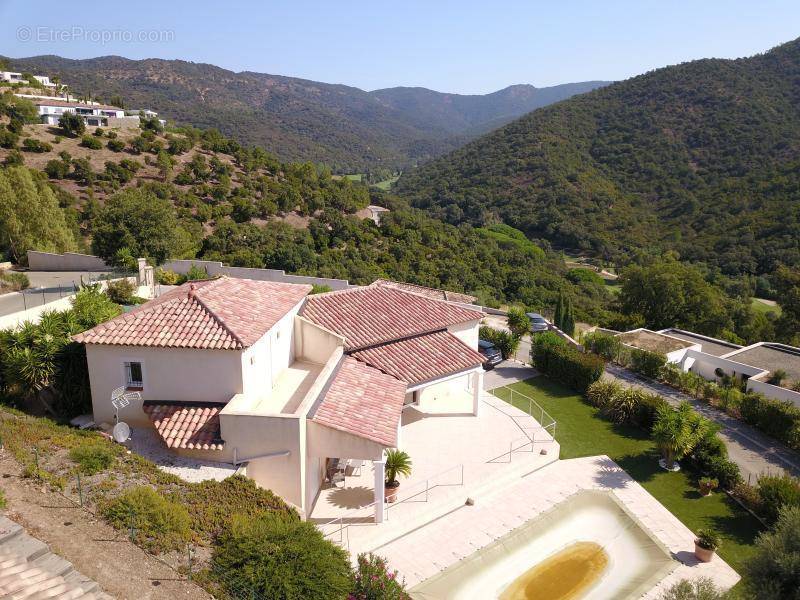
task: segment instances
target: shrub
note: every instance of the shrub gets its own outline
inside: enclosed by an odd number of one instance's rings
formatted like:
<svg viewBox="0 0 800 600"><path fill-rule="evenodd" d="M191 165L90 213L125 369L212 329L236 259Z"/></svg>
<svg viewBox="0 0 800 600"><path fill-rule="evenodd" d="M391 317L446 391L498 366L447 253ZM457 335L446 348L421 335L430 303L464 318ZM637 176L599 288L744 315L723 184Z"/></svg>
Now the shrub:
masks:
<svg viewBox="0 0 800 600"><path fill-rule="evenodd" d="M653 440L661 452L667 467L672 467L675 461L689 454L706 435L711 426L711 422L695 412L687 402L682 402L677 409L667 406L659 409L652 431Z"/></svg>
<svg viewBox="0 0 800 600"><path fill-rule="evenodd" d="M749 509L753 512L759 515L762 513L761 499L757 487L743 482L740 482L731 488L731 493L737 498Z"/></svg>
<svg viewBox="0 0 800 600"><path fill-rule="evenodd" d="M0 510L6 509L7 503L5 496L5 492L0 487Z"/></svg>
<svg viewBox="0 0 800 600"><path fill-rule="evenodd" d="M788 401L784 402L778 400L766 398L761 394L751 392L744 395L741 402L740 411L742 419L767 434L785 443L795 450L800 450L800 409Z"/></svg>
<svg viewBox="0 0 800 600"><path fill-rule="evenodd" d="M312 289L310 295L325 293L332 291L332 289L329 285L323 284L312 284Z"/></svg>
<svg viewBox="0 0 800 600"><path fill-rule="evenodd" d="M98 150L102 148L102 144L101 140L96 137L92 135L83 135L80 145L87 148L94 150Z"/></svg>
<svg viewBox="0 0 800 600"><path fill-rule="evenodd" d="M798 590L800 590L800 542L800 507L784 507L780 512L775 526L771 531L760 534L756 541L756 552L745 565L745 579L748 590L759 600L781 600L798 597Z"/></svg>
<svg viewBox="0 0 800 600"><path fill-rule="evenodd" d="M38 140L34 138L24 138L22 145L22 149L29 152L40 153L44 153L52 151L52 145L48 143Z"/></svg>
<svg viewBox="0 0 800 600"><path fill-rule="evenodd" d="M761 504L761 513L770 524L776 521L781 509L785 506L800 507L800 481L792 476L786 474L774 476L770 475L760 477L758 481L758 491Z"/></svg>
<svg viewBox="0 0 800 600"><path fill-rule="evenodd" d="M705 471L708 475L718 480L719 484L725 489L731 489L741 482L741 472L738 465L725 457L717 456L711 458Z"/></svg>
<svg viewBox="0 0 800 600"><path fill-rule="evenodd" d="M157 269L157 279L159 284L166 285L178 285L185 282L185 278L181 275L171 270Z"/></svg>
<svg viewBox="0 0 800 600"><path fill-rule="evenodd" d="M660 600L722 600L727 596L715 586L712 580L706 577L702 577L692 580L682 580L674 584L660 596Z"/></svg>
<svg viewBox="0 0 800 600"><path fill-rule="evenodd" d="M111 301L117 304L124 305L128 305L132 303L132 299L136 290L135 284L129 278L124 278L108 282L105 292Z"/></svg>
<svg viewBox="0 0 800 600"><path fill-rule="evenodd" d="M19 138L18 134L11 131L4 126L0 126L0 147L10 149L15 148Z"/></svg>
<svg viewBox="0 0 800 600"><path fill-rule="evenodd" d="M109 468L114 462L114 453L110 447L106 444L98 441L93 441L82 444L70 449L69 458L78 464L80 471L88 475L94 474Z"/></svg>
<svg viewBox="0 0 800 600"><path fill-rule="evenodd" d="M622 392L622 387L620 383L615 380L607 379L601 379L588 386L586 393L586 397L589 403L593 406L601 409L611 402L614 397Z"/></svg>
<svg viewBox="0 0 800 600"><path fill-rule="evenodd" d="M662 354L634 348L630 352L630 368L634 371L652 379L656 379L659 375L663 366L666 364L667 357Z"/></svg>
<svg viewBox="0 0 800 600"><path fill-rule="evenodd" d="M82 135L85 131L86 128L85 123L82 117L72 112L66 112L59 118L59 127L63 130L65 134L73 136Z"/></svg>
<svg viewBox="0 0 800 600"><path fill-rule="evenodd" d="M592 354L584 353L569 345L554 332L545 332L534 337L531 353L534 365L540 371L579 392L586 392L590 385L600 379L604 370L604 362L598 357Z"/></svg>
<svg viewBox="0 0 800 600"><path fill-rule="evenodd" d="M125 142L121 140L117 139L110 139L107 143L107 147L114 152L121 152L125 147Z"/></svg>
<svg viewBox="0 0 800 600"><path fill-rule="evenodd" d="M530 333L530 321L523 308L517 307L511 307L508 311L507 319L508 325L511 331L515 336L520 337L529 333Z"/></svg>
<svg viewBox="0 0 800 600"><path fill-rule="evenodd" d="M638 405L646 393L636 388L623 388L616 394L611 399L602 409L603 414L612 421L619 424L632 422L635 413Z"/></svg>
<svg viewBox="0 0 800 600"><path fill-rule="evenodd" d="M140 545L152 551L169 551L183 548L190 538L190 518L186 509L180 504L170 501L149 486L138 486L128 490L116 498L109 501L101 508L102 514L113 526L122 529L134 528L135 541Z"/></svg>
<svg viewBox="0 0 800 600"><path fill-rule="evenodd" d="M6 166L20 166L24 164L25 159L23 154L17 149L12 149L8 154L5 159L3 163Z"/></svg>
<svg viewBox="0 0 800 600"><path fill-rule="evenodd" d="M192 263L185 276L187 281L200 280L204 280L210 278L208 271L205 267L200 267Z"/></svg>
<svg viewBox="0 0 800 600"><path fill-rule="evenodd" d="M617 336L596 331L585 334L582 341L584 345L587 349L609 361L618 359L621 346L621 342Z"/></svg>
<svg viewBox="0 0 800 600"><path fill-rule="evenodd" d="M486 326L481 326L479 330L480 339L486 340L492 342L500 351L504 359L506 359L514 355L518 347L520 338L508 332L491 328Z"/></svg>
<svg viewBox="0 0 800 600"><path fill-rule="evenodd" d="M385 559L371 553L358 555L357 564L353 589L347 599L352 600L410 600L410 596L406 593L403 583L397 580L397 570L390 570Z"/></svg>
<svg viewBox="0 0 800 600"><path fill-rule="evenodd" d="M98 127L97 127L93 133L94 136L99 137L103 137L104 133L102 128Z"/></svg>
<svg viewBox="0 0 800 600"><path fill-rule="evenodd" d="M25 273L17 272L0 272L0 286L4 286L7 287L13 291L20 291L30 287L30 281L28 277Z"/></svg>
<svg viewBox="0 0 800 600"><path fill-rule="evenodd" d="M669 406L669 403L662 397L657 394L644 393L639 399L632 417L632 422L643 429L651 432L656 421L658 411L663 408Z"/></svg>
<svg viewBox="0 0 800 600"><path fill-rule="evenodd" d="M44 170L50 179L64 179L68 176L70 168L70 164L61 160L55 159L51 159L46 164Z"/></svg>
<svg viewBox="0 0 800 600"><path fill-rule="evenodd" d="M235 597L249 594L273 600L292 600L302 598L346 598L353 585L348 554L343 549L326 540L314 524L270 512L250 518L234 515L230 526L220 537L212 557L212 571L224 575L221 584Z"/></svg>

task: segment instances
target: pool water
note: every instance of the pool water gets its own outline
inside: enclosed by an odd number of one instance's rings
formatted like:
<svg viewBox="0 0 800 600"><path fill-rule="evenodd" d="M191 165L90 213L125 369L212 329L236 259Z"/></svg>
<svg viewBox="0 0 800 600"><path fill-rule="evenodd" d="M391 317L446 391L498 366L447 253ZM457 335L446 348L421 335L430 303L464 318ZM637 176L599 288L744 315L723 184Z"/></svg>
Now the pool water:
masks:
<svg viewBox="0 0 800 600"><path fill-rule="evenodd" d="M609 563L609 556L601 546L593 542L576 542L540 563L532 567L517 578L500 594L499 600L572 600L577 598L603 574Z"/></svg>
<svg viewBox="0 0 800 600"><path fill-rule="evenodd" d="M679 564L662 545L637 523L610 492L583 491L577 493L433 577L415 586L410 592L414 600L613 600L638 597L649 590Z"/></svg>

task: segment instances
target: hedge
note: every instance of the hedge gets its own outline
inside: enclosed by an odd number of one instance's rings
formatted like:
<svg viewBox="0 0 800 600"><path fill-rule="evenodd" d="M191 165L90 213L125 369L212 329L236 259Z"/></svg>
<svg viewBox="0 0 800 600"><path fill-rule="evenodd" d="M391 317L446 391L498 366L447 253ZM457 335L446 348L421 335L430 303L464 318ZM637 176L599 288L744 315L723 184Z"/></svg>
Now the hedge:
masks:
<svg viewBox="0 0 800 600"><path fill-rule="evenodd" d="M589 386L600 379L604 371L604 363L602 359L592 354L584 353L566 344L564 340L551 332L547 332L537 335L531 350L532 361L537 369L548 376L581 393L586 392Z"/></svg>
<svg viewBox="0 0 800 600"><path fill-rule="evenodd" d="M585 334L582 341L585 347L590 351L602 357L607 360L617 360L621 346L621 342L619 338L613 335L596 331Z"/></svg>
<svg viewBox="0 0 800 600"><path fill-rule="evenodd" d="M767 398L761 394L751 392L746 394L741 400L740 411L742 419L747 423L759 429L765 433L785 443L790 447L796 450L800 450L800 409L787 401L781 401Z"/></svg>
<svg viewBox="0 0 800 600"><path fill-rule="evenodd" d="M629 358L630 362L629 367L634 371L652 379L656 379L659 375L667 360L666 356L662 354L634 348L630 350Z"/></svg>

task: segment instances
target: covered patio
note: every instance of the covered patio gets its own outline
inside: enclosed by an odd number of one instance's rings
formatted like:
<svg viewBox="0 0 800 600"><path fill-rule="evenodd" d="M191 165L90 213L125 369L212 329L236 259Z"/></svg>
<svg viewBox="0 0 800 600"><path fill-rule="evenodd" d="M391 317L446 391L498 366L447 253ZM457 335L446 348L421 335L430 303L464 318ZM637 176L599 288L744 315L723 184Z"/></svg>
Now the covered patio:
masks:
<svg viewBox="0 0 800 600"><path fill-rule="evenodd" d="M344 464L342 481L326 482L320 490L309 516L330 540L341 543L353 554L370 550L463 504L471 497L478 502L482 494L502 487L558 459L558 443L533 417L480 389L458 389L451 385L446 395L434 389L422 395L418 404L406 404L403 409L397 447L408 453L412 461L412 475L401 482L396 502L388 504L383 501L384 464L381 459L356 459Z"/></svg>

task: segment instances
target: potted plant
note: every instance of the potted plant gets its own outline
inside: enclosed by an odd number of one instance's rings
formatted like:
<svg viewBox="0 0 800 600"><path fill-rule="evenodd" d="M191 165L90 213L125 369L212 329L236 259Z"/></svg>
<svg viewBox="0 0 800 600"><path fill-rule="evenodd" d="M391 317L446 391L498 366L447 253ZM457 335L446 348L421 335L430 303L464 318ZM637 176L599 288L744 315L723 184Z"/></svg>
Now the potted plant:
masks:
<svg viewBox="0 0 800 600"><path fill-rule="evenodd" d="M697 537L695 540L695 556L702 562L710 562L712 559L716 550L720 547L720 539L717 533L711 529L702 529L698 531Z"/></svg>
<svg viewBox="0 0 800 600"><path fill-rule="evenodd" d="M395 449L391 449L386 451L385 474L385 481L384 498L387 503L395 502L400 484L398 480L398 476L403 476L408 477L411 473L412 463L410 457L406 452Z"/></svg>
<svg viewBox="0 0 800 600"><path fill-rule="evenodd" d="M699 486L700 492L702 496L707 496L711 494L713 490L717 489L719 483L717 479L708 477L703 477L699 479Z"/></svg>

